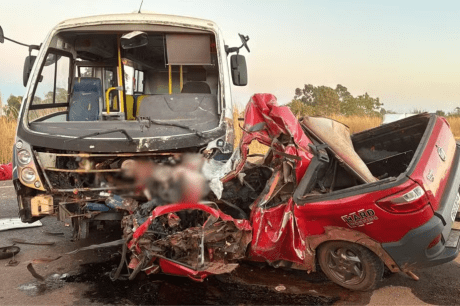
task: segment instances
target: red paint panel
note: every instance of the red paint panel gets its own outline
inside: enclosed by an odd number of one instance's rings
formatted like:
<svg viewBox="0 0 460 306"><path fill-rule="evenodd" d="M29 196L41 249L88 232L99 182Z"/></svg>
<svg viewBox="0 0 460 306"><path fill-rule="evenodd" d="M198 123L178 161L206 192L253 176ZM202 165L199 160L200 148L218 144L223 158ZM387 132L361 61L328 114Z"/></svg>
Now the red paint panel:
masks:
<svg viewBox="0 0 460 306"><path fill-rule="evenodd" d="M206 271L196 271L165 259L159 259L159 264L163 272L167 274L181 276L186 276L193 280L200 282L202 282L205 278L211 274L212 273L210 273Z"/></svg>
<svg viewBox="0 0 460 306"><path fill-rule="evenodd" d="M271 262L279 260L286 260L302 264L305 256L305 244L298 231L293 212L293 202L291 198L288 202L268 209L255 208L251 217L253 228L253 238L250 251L250 258L258 258L262 257Z"/></svg>
<svg viewBox="0 0 460 306"><path fill-rule="evenodd" d="M401 185L391 188L358 195L350 196L334 200L330 200L313 203L307 203L303 205L295 205L294 212L298 225L303 237L324 234L324 226L335 226L347 228L351 228L365 234L371 238L382 243L389 242L398 241L409 231L424 224L433 216L433 212L430 206L426 206L420 210L413 213L401 214L396 214L388 212L379 207L374 203L378 200L406 189L417 186L415 183L409 180ZM366 212L371 209L377 219L371 221ZM346 220L351 220L355 221L350 225Z"/></svg>
<svg viewBox="0 0 460 306"><path fill-rule="evenodd" d="M433 210L437 209L441 200L442 195L447 182L455 153L456 147L456 141L449 127L444 118L438 118L426 146L416 167L410 177L424 188L432 206ZM441 160L442 150L445 154L445 161Z"/></svg>
<svg viewBox="0 0 460 306"><path fill-rule="evenodd" d="M278 106L275 95L269 94L254 94L251 98L246 107L245 112L245 117L243 129L243 134L240 145L241 156L240 160L231 173L222 179L223 182L227 182L233 178L242 170L247 157L248 149L248 145L254 140L268 146L273 146L278 151L284 152L295 156L299 156L303 159L296 162L297 177L301 178L313 156L308 145L312 143L310 139L305 135L299 122L287 106ZM282 134L291 136L297 148L292 147L284 148L279 142L272 142Z"/></svg>

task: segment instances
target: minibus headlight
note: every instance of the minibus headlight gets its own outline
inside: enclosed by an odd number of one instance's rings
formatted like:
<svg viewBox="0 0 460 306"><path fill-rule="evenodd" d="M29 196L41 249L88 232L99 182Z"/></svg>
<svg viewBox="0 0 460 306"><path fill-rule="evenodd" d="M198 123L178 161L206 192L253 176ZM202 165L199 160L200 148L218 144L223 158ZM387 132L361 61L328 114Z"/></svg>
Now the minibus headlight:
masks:
<svg viewBox="0 0 460 306"><path fill-rule="evenodd" d="M35 169L29 168L31 167L27 167L23 169L22 168L21 177L24 182L29 184L35 181L36 179L36 174L34 170Z"/></svg>
<svg viewBox="0 0 460 306"><path fill-rule="evenodd" d="M26 165L29 164L32 158L31 153L29 151L25 150L20 150L17 155L19 163L22 165Z"/></svg>

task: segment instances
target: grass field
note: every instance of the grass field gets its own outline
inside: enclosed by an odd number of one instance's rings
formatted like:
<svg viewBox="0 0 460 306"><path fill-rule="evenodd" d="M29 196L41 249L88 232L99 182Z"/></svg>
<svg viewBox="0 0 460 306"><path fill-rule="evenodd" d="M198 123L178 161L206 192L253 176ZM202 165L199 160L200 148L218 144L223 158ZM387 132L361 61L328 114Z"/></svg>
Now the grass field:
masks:
<svg viewBox="0 0 460 306"><path fill-rule="evenodd" d="M12 147L14 143L16 124L16 120L9 120L5 117L0 117L0 129L1 133L0 142L0 164L8 163L12 161ZM377 117L362 117L354 116L350 117L340 116L332 116L331 118L347 125L350 129L351 133L355 133L367 129L377 126L381 124L381 119ZM235 147L239 144L242 135L242 131L239 126L239 125L244 123L238 120L238 111L235 107L234 115L233 113L235 129ZM456 139L460 139L460 117L447 117L447 119L456 138ZM253 142L250 146L250 154L264 154L269 148L256 142Z"/></svg>
<svg viewBox="0 0 460 306"><path fill-rule="evenodd" d="M447 120L450 125L452 131L456 139L460 139L460 117L447 117Z"/></svg>
<svg viewBox="0 0 460 306"><path fill-rule="evenodd" d="M9 120L4 116L0 118L0 136L1 134L0 141L0 164L8 163L12 161L12 148L14 143L16 126L16 120Z"/></svg>

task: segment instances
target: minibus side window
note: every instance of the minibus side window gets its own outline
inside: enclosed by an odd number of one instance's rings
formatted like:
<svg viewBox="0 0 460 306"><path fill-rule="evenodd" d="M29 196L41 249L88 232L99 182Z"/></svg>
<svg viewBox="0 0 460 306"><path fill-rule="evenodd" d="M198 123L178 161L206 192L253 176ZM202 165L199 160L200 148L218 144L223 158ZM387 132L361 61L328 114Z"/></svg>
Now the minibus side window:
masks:
<svg viewBox="0 0 460 306"><path fill-rule="evenodd" d="M53 113L57 115L67 111L69 99L69 86L71 63L71 59L66 56L54 53L48 53L46 60L42 68L41 75L35 90L33 99L29 109L28 116L29 122L45 116L51 118Z"/></svg>

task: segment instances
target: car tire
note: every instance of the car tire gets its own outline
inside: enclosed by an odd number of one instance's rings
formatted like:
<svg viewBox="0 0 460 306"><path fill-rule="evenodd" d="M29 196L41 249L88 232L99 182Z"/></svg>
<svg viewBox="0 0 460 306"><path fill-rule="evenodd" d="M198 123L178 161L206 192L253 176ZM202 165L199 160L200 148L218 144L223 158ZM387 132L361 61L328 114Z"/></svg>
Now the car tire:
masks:
<svg viewBox="0 0 460 306"><path fill-rule="evenodd" d="M374 288L377 282L382 279L384 268L383 262L372 252L368 249L360 245L344 241L331 241L323 244L319 247L318 254L318 261L322 270L330 280L343 287L353 290L362 291L366 291Z"/></svg>

